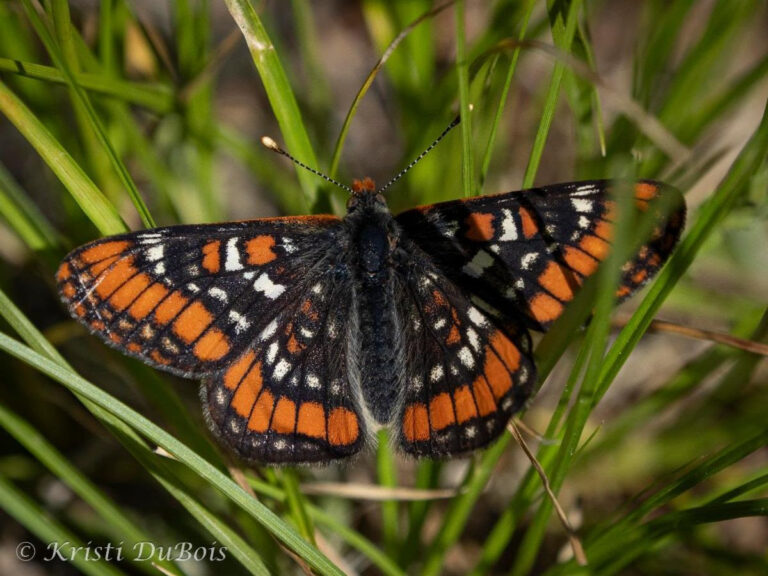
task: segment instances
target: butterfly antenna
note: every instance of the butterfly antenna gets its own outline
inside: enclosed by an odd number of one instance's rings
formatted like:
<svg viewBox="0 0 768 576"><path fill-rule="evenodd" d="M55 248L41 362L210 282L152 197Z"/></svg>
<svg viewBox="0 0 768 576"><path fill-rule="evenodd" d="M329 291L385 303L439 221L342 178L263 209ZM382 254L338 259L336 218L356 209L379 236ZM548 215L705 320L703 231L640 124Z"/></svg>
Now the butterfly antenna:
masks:
<svg viewBox="0 0 768 576"><path fill-rule="evenodd" d="M262 145L271 150L288 158L294 163L304 169L320 177L326 181L350 193L353 193L353 189L349 186L345 185L313 168L310 167L297 159L278 145L274 140L267 136L263 136L261 140Z"/></svg>
<svg viewBox="0 0 768 576"><path fill-rule="evenodd" d="M450 131L460 123L461 119L460 115L457 115L454 119L432 143L420 154L402 170L397 174L388 182L377 191L382 193L389 188L400 179L435 147Z"/></svg>

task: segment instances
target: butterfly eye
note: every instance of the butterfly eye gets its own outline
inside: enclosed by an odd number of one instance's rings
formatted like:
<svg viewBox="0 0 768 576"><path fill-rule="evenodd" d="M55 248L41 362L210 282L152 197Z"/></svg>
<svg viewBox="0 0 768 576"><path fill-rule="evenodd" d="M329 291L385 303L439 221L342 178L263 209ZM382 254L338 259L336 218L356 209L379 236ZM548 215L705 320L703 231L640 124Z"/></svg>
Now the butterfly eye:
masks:
<svg viewBox="0 0 768 576"><path fill-rule="evenodd" d="M348 198L347 205L347 210L352 210L356 208L359 202L359 200L356 195L352 195Z"/></svg>
<svg viewBox="0 0 768 576"><path fill-rule="evenodd" d="M380 193L377 193L375 197L376 202L383 205L386 205L386 200L384 196Z"/></svg>

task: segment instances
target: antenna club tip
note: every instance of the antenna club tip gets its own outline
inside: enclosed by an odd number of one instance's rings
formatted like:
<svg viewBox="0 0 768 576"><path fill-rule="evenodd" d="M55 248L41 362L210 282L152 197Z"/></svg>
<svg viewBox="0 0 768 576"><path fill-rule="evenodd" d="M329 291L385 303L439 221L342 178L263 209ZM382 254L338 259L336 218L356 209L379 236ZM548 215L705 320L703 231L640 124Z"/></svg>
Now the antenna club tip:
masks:
<svg viewBox="0 0 768 576"><path fill-rule="evenodd" d="M279 151L280 149L276 142L271 138L267 136L262 136L261 141L262 145L269 149L276 151Z"/></svg>

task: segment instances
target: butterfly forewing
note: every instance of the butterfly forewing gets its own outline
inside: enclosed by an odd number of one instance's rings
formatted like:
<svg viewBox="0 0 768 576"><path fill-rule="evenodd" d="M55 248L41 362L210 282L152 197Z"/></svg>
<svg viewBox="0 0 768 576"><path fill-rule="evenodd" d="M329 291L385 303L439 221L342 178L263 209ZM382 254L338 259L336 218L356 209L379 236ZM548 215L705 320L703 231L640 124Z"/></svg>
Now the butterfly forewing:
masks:
<svg viewBox="0 0 768 576"><path fill-rule="evenodd" d="M496 195L442 203L406 211L396 217L405 234L433 257L440 270L465 290L475 295L521 325L540 330L548 328L561 314L583 281L597 270L598 264L608 256L614 232L616 203L613 193L622 193L625 187L607 180L564 184ZM635 203L639 211L657 210L669 199L674 208L667 214L655 214L658 223L651 237L638 251L636 256L625 265L618 296L623 299L646 282L663 264L676 243L684 222L685 208L679 191L656 182L642 181L634 184Z"/></svg>
<svg viewBox="0 0 768 576"><path fill-rule="evenodd" d="M66 257L57 274L59 290L72 315L108 343L157 367L185 376L202 375L218 371L234 360L284 303L290 301L315 270L321 270L334 255L319 249L318 238L333 236L341 221L333 217L307 217L303 218L283 218L225 224L169 227L105 238L80 247Z"/></svg>

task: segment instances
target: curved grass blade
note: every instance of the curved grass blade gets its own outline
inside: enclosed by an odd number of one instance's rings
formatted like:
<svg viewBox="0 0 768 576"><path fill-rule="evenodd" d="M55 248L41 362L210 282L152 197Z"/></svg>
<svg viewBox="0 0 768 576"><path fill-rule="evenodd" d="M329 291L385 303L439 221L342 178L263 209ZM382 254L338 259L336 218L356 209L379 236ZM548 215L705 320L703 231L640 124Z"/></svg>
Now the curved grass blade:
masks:
<svg viewBox="0 0 768 576"><path fill-rule="evenodd" d="M37 151L49 167L53 171L97 229L104 235L117 234L128 230L115 208L90 179L81 168L41 122L11 90L0 79L0 109Z"/></svg>
<svg viewBox="0 0 768 576"><path fill-rule="evenodd" d="M225 0L230 13L240 29L246 41L255 65L261 78L274 113L279 124L288 150L296 157L309 166L316 166L317 162L294 95L274 47L261 21L249 0ZM308 172L296 167L297 175L300 182L307 207L313 207L318 199L318 184L316 178Z"/></svg>

